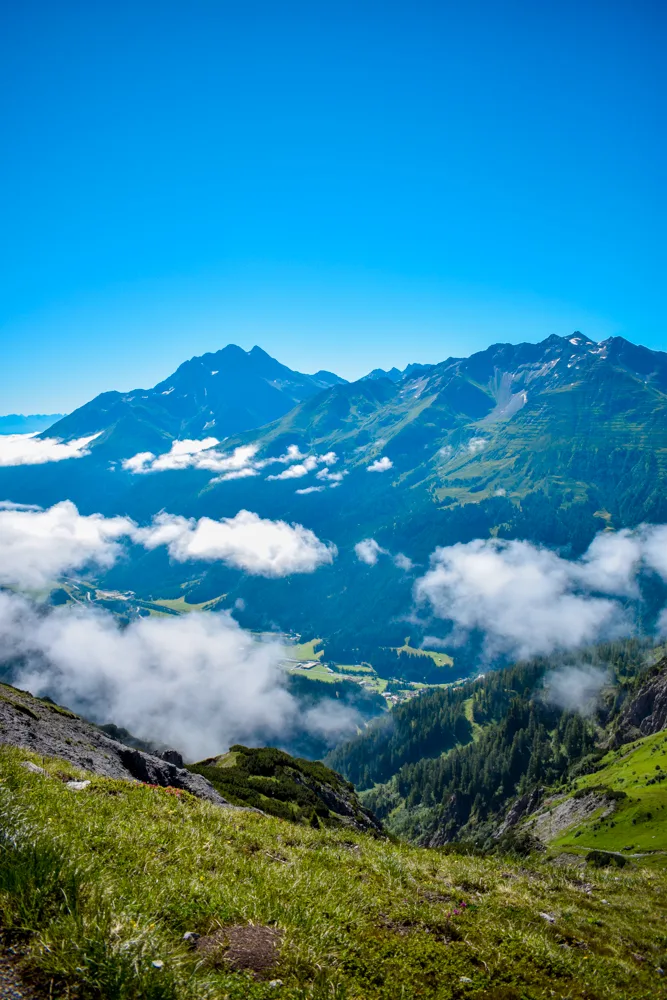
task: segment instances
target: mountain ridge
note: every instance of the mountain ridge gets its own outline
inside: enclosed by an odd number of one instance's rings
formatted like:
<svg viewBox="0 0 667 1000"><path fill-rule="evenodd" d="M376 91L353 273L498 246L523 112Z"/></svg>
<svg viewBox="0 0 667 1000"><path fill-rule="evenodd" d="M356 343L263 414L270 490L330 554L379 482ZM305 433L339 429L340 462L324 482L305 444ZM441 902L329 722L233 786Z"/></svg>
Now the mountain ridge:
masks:
<svg viewBox="0 0 667 1000"><path fill-rule="evenodd" d="M382 377L316 388L312 380L297 390L308 395L272 422L230 435L216 450L229 454L236 448L251 448L254 458L247 477L225 482L200 467L133 473L118 464L146 446L146 439L134 441L137 413L125 413L125 442L111 471L103 435L88 457L48 466L0 469L0 491L13 501L49 505L68 496L85 512L124 513L145 522L161 509L189 517L233 517L244 507L264 517L302 524L339 548L335 563L306 579L254 580L223 565L175 565L161 552L146 553L109 571L105 586L134 591L147 598L187 595L192 604L226 595L229 608L244 604L245 611L233 611L244 625L260 630L275 627L324 639L325 657L346 664L374 657L380 647L401 647L409 630L415 646L428 634L417 624L400 624L412 604L412 576L386 556L371 566L358 561L353 547L364 538L373 538L382 551L403 554L413 564L424 568L436 547L486 538L524 539L574 557L581 555L599 531L667 521L667 356L614 336L599 344L576 331L569 337L552 336L538 344L496 344L465 359L452 358L394 381ZM310 467L290 469L290 477L275 475L285 464L263 471L262 463L282 457L294 446L311 459ZM203 368L210 382L216 367L207 356L181 365L183 386ZM170 451L175 426L157 429L148 450L159 455ZM275 382L283 368L257 348L255 361ZM170 405L172 378L158 384L156 397ZM327 471L316 456L335 455ZM198 408L199 436L209 436ZM447 650L462 663L466 650ZM93 420L85 430L100 429Z"/></svg>
<svg viewBox="0 0 667 1000"><path fill-rule="evenodd" d="M106 459L127 457L127 449L158 451L175 439L208 436L226 437L271 421L287 412L297 403L344 380L332 373L321 371L312 376L293 371L274 359L257 345L247 352L233 343L223 349L186 360L170 375L148 390L136 389L126 393L110 391L101 394L49 427L48 434L66 440L99 434L92 447L93 455L100 454Z"/></svg>

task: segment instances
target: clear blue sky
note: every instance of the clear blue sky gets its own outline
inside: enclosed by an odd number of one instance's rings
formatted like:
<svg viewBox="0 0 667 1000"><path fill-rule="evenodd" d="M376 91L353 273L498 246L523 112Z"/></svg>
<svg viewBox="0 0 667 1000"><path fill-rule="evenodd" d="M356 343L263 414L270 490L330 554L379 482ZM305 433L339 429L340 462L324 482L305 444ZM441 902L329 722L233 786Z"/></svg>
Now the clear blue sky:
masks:
<svg viewBox="0 0 667 1000"><path fill-rule="evenodd" d="M464 355L498 340L532 340L578 328L597 339L616 333L665 349L665 59L667 4L662 0L402 0L227 2L223 0L25 0L4 4L0 13L0 208L2 281L0 285L0 412L69 410L102 390L154 384L187 357L234 342L248 349L256 342L290 366L309 371L325 366L353 379L374 367Z"/></svg>

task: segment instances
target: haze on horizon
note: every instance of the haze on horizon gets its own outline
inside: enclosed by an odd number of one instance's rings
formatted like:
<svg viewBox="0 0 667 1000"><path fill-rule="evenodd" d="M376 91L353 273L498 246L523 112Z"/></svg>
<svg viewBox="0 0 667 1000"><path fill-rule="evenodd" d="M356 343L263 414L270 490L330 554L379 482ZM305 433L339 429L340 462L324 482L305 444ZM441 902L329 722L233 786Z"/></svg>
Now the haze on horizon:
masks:
<svg viewBox="0 0 667 1000"><path fill-rule="evenodd" d="M283 363L305 373L327 368L352 381L370 370L466 355L499 341L537 340L579 329L595 340L618 334L653 348L663 348L665 69L661 58L667 8L653 0L541 4L520 0L401 4L319 4L220 3L58 4L28 0L0 14L1 133L8 153L0 165L3 232L0 310L2 412L67 412L102 391L153 385L187 358L236 342L247 350L256 343Z"/></svg>

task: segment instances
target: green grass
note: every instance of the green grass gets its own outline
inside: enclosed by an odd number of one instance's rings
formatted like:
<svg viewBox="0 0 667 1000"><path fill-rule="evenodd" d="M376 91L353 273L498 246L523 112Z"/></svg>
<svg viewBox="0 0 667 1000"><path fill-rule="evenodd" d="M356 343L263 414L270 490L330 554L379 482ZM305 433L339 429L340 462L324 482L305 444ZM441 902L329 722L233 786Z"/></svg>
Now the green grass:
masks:
<svg viewBox="0 0 667 1000"><path fill-rule="evenodd" d="M323 655L325 649L316 650L316 647L322 643L322 639L316 638L315 639L289 647L290 653L293 659L307 661L315 659L320 659Z"/></svg>
<svg viewBox="0 0 667 1000"><path fill-rule="evenodd" d="M574 783L575 789L585 789L599 784L619 792L625 792L627 797L617 801L613 814L605 818L595 815L575 830L569 831L554 842L558 847L594 848L618 852L630 846L637 851L667 851L667 733L661 732L624 746L607 754L601 761L601 767L591 774L578 779Z"/></svg>
<svg viewBox="0 0 667 1000"><path fill-rule="evenodd" d="M636 867L579 871L538 861L457 855L379 840L342 830L318 830L252 812L223 810L183 793L95 777L85 791L72 792L58 779L79 773L67 764L4 746L0 751L0 815L1 821L0 918L7 933L26 942L28 964L54 985L53 996L118 1000L259 1000L442 1000L474 996L502 1000L544 1000L554 996L571 1000L647 1000L660 995L663 983L655 969L667 963L667 886L664 872ZM206 934L221 926L250 923L278 926L285 935L279 963L271 975L282 984L275 987L242 973L204 968L181 941L185 930ZM19 765L26 758L46 767L53 777L31 774Z"/></svg>
<svg viewBox="0 0 667 1000"><path fill-rule="evenodd" d="M323 681L327 683L333 683L342 679L341 675L329 671L324 664L318 662L313 666L307 669L295 667L288 668L290 672L298 674L313 680Z"/></svg>
<svg viewBox="0 0 667 1000"><path fill-rule="evenodd" d="M483 730L482 726L474 720L473 709L473 698L469 697L463 704L463 708L466 719L470 722L472 730L472 734L474 742L478 740Z"/></svg>
<svg viewBox="0 0 667 1000"><path fill-rule="evenodd" d="M406 642L400 647L395 647L397 652L404 652L413 655L429 656L437 666L441 667L448 666L453 666L454 662L453 658L447 654L441 653L434 651L412 647Z"/></svg>
<svg viewBox="0 0 667 1000"><path fill-rule="evenodd" d="M173 599L157 599L151 603L163 606L171 610L183 613L206 610L223 598L226 595L222 595L206 602L189 604L183 596Z"/></svg>

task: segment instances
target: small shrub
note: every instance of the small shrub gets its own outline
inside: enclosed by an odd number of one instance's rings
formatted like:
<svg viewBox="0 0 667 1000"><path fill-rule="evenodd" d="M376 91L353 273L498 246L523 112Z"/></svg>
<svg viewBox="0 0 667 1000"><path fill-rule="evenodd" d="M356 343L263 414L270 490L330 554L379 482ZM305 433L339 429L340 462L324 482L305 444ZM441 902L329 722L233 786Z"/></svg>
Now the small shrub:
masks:
<svg viewBox="0 0 667 1000"><path fill-rule="evenodd" d="M597 868L608 867L616 867L621 868L626 865L627 860L623 855L599 850L591 850L586 856L586 861Z"/></svg>

